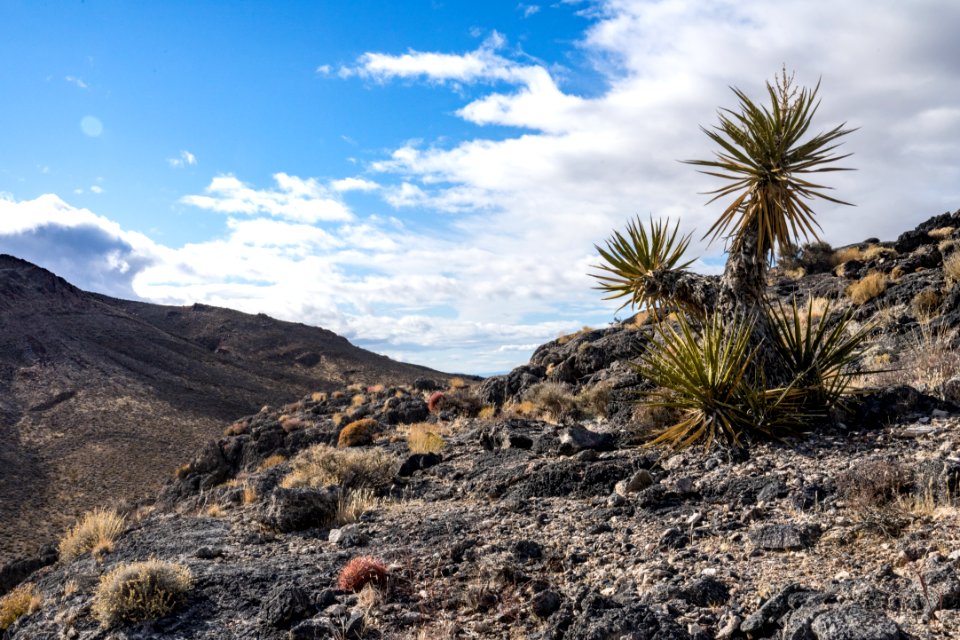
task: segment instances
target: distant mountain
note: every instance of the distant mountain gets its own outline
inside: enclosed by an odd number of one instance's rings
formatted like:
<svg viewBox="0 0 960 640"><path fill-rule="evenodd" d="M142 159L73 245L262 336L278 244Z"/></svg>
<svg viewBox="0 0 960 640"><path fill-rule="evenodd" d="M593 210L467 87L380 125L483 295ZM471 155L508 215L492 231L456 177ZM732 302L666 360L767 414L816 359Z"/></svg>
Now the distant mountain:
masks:
<svg viewBox="0 0 960 640"><path fill-rule="evenodd" d="M12 256L0 255L0 468L0 565L11 556L34 550L38 543L55 536L82 511L109 501L147 495L202 443L221 434L226 422L258 410L263 404L280 404L352 381L365 384L410 382L419 376L445 380L447 375L422 367L400 363L357 347L328 330L210 306L172 307L114 299L80 290L49 271Z"/></svg>

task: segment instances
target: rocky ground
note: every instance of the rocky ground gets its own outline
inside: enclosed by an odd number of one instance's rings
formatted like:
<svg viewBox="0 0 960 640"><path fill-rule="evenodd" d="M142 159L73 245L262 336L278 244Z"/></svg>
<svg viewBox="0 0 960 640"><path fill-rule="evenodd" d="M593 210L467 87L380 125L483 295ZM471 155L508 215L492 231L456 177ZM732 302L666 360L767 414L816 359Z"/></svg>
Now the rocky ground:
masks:
<svg viewBox="0 0 960 640"><path fill-rule="evenodd" d="M179 470L158 496L129 510L127 529L108 552L59 561L54 550L0 570L3 591L22 578L34 584L41 603L7 629L8 639L259 638L488 638L557 640L759 638L818 640L960 638L960 631L960 382L954 365L957 294L943 261L953 252L945 226L960 227L960 211L883 245L892 251L832 273L776 274L773 291L833 299L840 306L850 305L848 287L875 269L889 275L885 289L857 307L862 321L877 322L865 369L897 369L864 378L881 386L852 398L833 425L783 443L758 442L744 449L670 451L642 446L647 429L664 418L634 405L635 391L644 384L627 364L649 339L637 321L564 337L541 347L526 366L471 387L420 380L409 386L353 386L241 418ZM193 574L193 587L173 613L154 620L102 628L91 612L100 577L123 563L151 558L182 563ZM291 481L305 452L318 444L388 460L389 473L350 510L344 509L347 486L299 486ZM375 557L387 566L386 577L357 593L337 580L348 561L359 556ZM917 294L932 287L937 295L933 310L914 303ZM425 430L441 438L415 441ZM917 261L935 250L940 258Z"/></svg>

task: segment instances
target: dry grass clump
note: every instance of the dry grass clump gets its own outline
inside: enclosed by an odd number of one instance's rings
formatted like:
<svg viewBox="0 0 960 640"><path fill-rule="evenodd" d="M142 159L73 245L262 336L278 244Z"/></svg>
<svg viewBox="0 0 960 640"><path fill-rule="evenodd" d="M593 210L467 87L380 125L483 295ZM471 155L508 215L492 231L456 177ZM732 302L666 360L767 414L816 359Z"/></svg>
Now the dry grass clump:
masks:
<svg viewBox="0 0 960 640"><path fill-rule="evenodd" d="M897 254L896 250L890 247L886 247L879 245L869 245L862 253L862 260L867 261L874 260L880 258L895 257Z"/></svg>
<svg viewBox="0 0 960 640"><path fill-rule="evenodd" d="M335 521L338 526L342 526L356 522L364 513L376 508L380 505L380 500L373 489L358 489L360 490L343 491L340 496Z"/></svg>
<svg viewBox="0 0 960 640"><path fill-rule="evenodd" d="M338 447L342 448L367 445L371 443L374 435L380 424L374 419L364 418L347 424L340 432L338 439Z"/></svg>
<svg viewBox="0 0 960 640"><path fill-rule="evenodd" d="M502 410L503 415L510 418L537 418L540 413L539 407L534 403L528 400L517 402L512 402L505 405Z"/></svg>
<svg viewBox="0 0 960 640"><path fill-rule="evenodd" d="M310 424L307 421L299 417L287 415L281 415L278 421L282 430L286 433L288 433L305 428Z"/></svg>
<svg viewBox="0 0 960 640"><path fill-rule="evenodd" d="M877 297L885 291L887 284L885 274L878 272L873 272L848 287L846 293L855 304L864 304Z"/></svg>
<svg viewBox="0 0 960 640"><path fill-rule="evenodd" d="M578 408L578 403L569 386L561 383L553 382L541 382L529 388L524 395L525 400L533 403L544 417L557 421L561 421L575 414Z"/></svg>
<svg viewBox="0 0 960 640"><path fill-rule="evenodd" d="M898 367L892 371L888 371L875 375L871 381L874 386L883 386L907 384L928 392L941 393L943 383L960 374L960 349L955 348L956 332L941 328L933 328L928 324L921 324L918 330L907 339L899 357Z"/></svg>
<svg viewBox="0 0 960 640"><path fill-rule="evenodd" d="M932 288L926 288L915 295L911 301L911 307L916 318L922 322L927 322L937 315L941 302L941 296L939 292Z"/></svg>
<svg viewBox="0 0 960 640"><path fill-rule="evenodd" d="M410 453L438 453L445 447L446 443L438 431L437 425L427 422L423 422L409 425L406 439Z"/></svg>
<svg viewBox="0 0 960 640"><path fill-rule="evenodd" d="M335 484L347 489L378 488L389 484L396 474L399 464L395 457L383 450L377 448L365 450L337 449L321 444L302 451L291 460L291 471L282 479L280 485L286 488L303 487L321 487Z"/></svg>
<svg viewBox="0 0 960 640"><path fill-rule="evenodd" d="M835 265L841 265L852 260L862 260L863 256L862 252L858 246L852 246L836 250L833 252L831 261Z"/></svg>
<svg viewBox="0 0 960 640"><path fill-rule="evenodd" d="M224 430L224 436L234 436L244 434L248 432L249 426L246 422L238 421L228 427Z"/></svg>
<svg viewBox="0 0 960 640"><path fill-rule="evenodd" d="M0 598L0 632L6 631L16 620L23 616L38 610L42 605L42 597L33 583L23 583L5 595Z"/></svg>
<svg viewBox="0 0 960 640"><path fill-rule="evenodd" d="M310 397L313 402L319 403L324 402L328 400L328 394L324 392L313 392Z"/></svg>
<svg viewBox="0 0 960 640"><path fill-rule="evenodd" d="M556 341L558 345L563 345L569 342L575 338L595 330L591 327L587 326L583 326L580 330L569 334L563 334L558 337Z"/></svg>
<svg viewBox="0 0 960 640"><path fill-rule="evenodd" d="M380 393L384 392L386 388L384 384L377 384L367 387L367 393L374 394Z"/></svg>
<svg viewBox="0 0 960 640"><path fill-rule="evenodd" d="M262 461L257 467L257 471L264 471L286 462L287 458L281 454L273 454Z"/></svg>
<svg viewBox="0 0 960 640"><path fill-rule="evenodd" d="M125 518L114 511L100 508L87 513L70 529L60 541L58 546L60 558L65 561L69 561L87 552L98 554L112 551L113 543L123 531L125 526Z"/></svg>
<svg viewBox="0 0 960 640"><path fill-rule="evenodd" d="M135 622L161 617L170 613L183 601L193 585L191 573L186 566L159 560L150 560L120 565L102 577L93 599L92 610L93 616L100 622L102 627L107 628L122 622Z"/></svg>
<svg viewBox="0 0 960 640"><path fill-rule="evenodd" d="M944 260L943 266L945 278L948 283L953 283L960 282L960 252L954 252Z"/></svg>
<svg viewBox="0 0 960 640"><path fill-rule="evenodd" d="M467 382L463 378L459 377L453 377L448 380L448 389L452 391L460 389L467 387Z"/></svg>
<svg viewBox="0 0 960 640"><path fill-rule="evenodd" d="M490 405L483 405L478 413L477 417L481 419L488 420L492 419L496 416L497 410L496 406Z"/></svg>
<svg viewBox="0 0 960 640"><path fill-rule="evenodd" d="M955 228L951 226L946 226L931 230L927 233L928 237L939 240L942 240L950 237L954 233Z"/></svg>

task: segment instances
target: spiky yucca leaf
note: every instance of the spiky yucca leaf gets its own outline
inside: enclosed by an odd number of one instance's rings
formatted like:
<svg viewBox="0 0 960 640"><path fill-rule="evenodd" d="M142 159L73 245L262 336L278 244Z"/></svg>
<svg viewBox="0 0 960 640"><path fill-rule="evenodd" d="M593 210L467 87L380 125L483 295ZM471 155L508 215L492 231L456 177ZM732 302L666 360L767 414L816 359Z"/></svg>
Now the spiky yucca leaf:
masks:
<svg viewBox="0 0 960 640"><path fill-rule="evenodd" d="M749 412L749 403L744 401L744 395L754 393L744 377L755 354L749 347L753 322L741 319L725 325L719 313L707 319L701 331L695 332L686 319L679 316L676 329L663 323L656 328L660 339L651 342L637 364L638 372L659 388L644 395L654 401L650 404L679 410L683 417L681 421L663 430L650 444L667 444L680 448L699 443L709 449L718 439L737 446L745 433L753 429L754 422Z"/></svg>
<svg viewBox="0 0 960 640"><path fill-rule="evenodd" d="M864 343L872 328L869 324L855 331L851 331L852 307L837 318L831 318L831 311L829 303L818 319L814 317L812 298L808 303L805 314L798 307L795 297L787 309L778 301L776 309L768 307L769 322L773 335L773 346L795 378L794 387L807 390L807 404L821 404L828 408L836 405L847 391L853 377L858 374L852 370L852 366L861 356Z"/></svg>
<svg viewBox="0 0 960 640"><path fill-rule="evenodd" d="M594 267L602 272L590 274L600 282L596 288L609 293L604 299L628 298L619 309L628 306L646 306L654 309L661 301L645 293L644 280L652 273L670 270L683 270L694 261L680 262L690 242L690 235L678 237L679 222L670 230L668 220L650 221L649 231L638 218L627 225L626 235L616 232L606 243L606 248L595 246L605 263Z"/></svg>
<svg viewBox="0 0 960 640"><path fill-rule="evenodd" d="M724 179L729 184L707 193L714 196L709 202L728 196L735 197L704 237L731 236L735 246L754 228L758 234L757 257L770 258L775 250L785 251L793 241L812 237L816 240L819 226L807 201L818 198L839 204L850 204L826 194L828 187L808 181L804 176L814 173L849 170L828 165L849 156L835 154L839 139L852 131L843 124L804 140L819 105L817 97L819 82L813 89L803 88L798 91L792 88L792 79L784 72L775 85L767 83L770 106L758 105L739 89L731 88L740 101L739 110L722 109L719 115L719 125L712 129L701 128L705 134L720 147L713 160L692 160L687 163L707 168L702 173Z"/></svg>

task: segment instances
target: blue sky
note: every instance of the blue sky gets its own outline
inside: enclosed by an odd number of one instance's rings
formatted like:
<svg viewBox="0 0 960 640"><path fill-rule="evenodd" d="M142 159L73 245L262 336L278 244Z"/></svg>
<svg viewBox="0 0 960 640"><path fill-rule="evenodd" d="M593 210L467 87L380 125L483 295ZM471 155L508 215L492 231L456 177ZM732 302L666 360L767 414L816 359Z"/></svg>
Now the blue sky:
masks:
<svg viewBox="0 0 960 640"><path fill-rule="evenodd" d="M755 95L784 63L807 85L822 79L821 128L845 121L860 128L846 143L857 171L832 179L840 196L858 207L817 206L826 239L838 245L872 236L889 238L933 214L960 208L960 9L955 2L724 2L603 0L576 2L20 2L0 1L0 250L38 262L85 288L167 304L209 303L324 326L378 352L448 370L487 374L523 363L535 346L566 331L613 321L616 305L601 302L588 275L597 244L634 214L672 215L685 230L706 230L722 206L703 206L710 181L676 160L709 155L711 148L698 127L713 124L718 106L733 106L729 85ZM701 270L717 270L722 246L691 246Z"/></svg>

